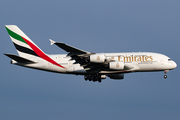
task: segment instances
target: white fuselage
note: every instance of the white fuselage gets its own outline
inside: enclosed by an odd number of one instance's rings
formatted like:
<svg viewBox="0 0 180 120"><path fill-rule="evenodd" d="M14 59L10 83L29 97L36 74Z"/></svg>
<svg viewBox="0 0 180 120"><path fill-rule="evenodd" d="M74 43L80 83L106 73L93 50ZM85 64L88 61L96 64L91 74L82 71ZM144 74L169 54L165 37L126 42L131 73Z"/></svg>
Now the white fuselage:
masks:
<svg viewBox="0 0 180 120"><path fill-rule="evenodd" d="M169 70L176 68L176 63L166 56L162 54L148 52L120 53L94 53L82 50L66 44L61 42L56 42L50 39L51 45L55 44L57 46L67 52L69 54L52 55L48 55L43 52L26 34L15 25L5 25L7 31L19 55L19 56L12 54L4 54L8 57L12 59L11 63L22 66L52 72L68 74L83 75L85 80L101 82L101 79L105 79L107 75L112 79L124 79L124 73L137 72L160 71L164 71L164 78L168 78L166 74Z"/></svg>
<svg viewBox="0 0 180 120"><path fill-rule="evenodd" d="M128 69L120 70L108 70L102 71L99 73L104 74L113 74L131 72L140 72L155 71L159 71L170 70L176 68L177 64L168 57L162 54L157 53L145 52L135 52L133 53L98 53L96 54L103 55L101 54L105 55L106 59L116 61L123 62L126 67L128 67ZM37 69L54 72L68 74L79 74L83 75L88 73L86 71L80 64L76 63L75 64L75 60L71 60L71 57L66 55L67 54L61 54L57 55L48 55L48 56L59 64L65 68L60 67L40 58L41 57L37 57L27 58L29 59L36 62L35 64L27 64L17 63L17 62L13 60L12 63L18 65L31 68Z"/></svg>

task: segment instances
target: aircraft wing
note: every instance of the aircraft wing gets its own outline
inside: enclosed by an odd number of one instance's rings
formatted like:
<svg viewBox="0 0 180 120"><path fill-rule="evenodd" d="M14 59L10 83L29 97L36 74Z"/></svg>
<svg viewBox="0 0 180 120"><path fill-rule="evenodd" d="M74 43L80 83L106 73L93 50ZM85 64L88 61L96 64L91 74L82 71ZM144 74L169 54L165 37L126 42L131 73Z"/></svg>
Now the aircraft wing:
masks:
<svg viewBox="0 0 180 120"><path fill-rule="evenodd" d="M107 61L104 63L95 63L89 62L89 56L93 54L97 54L95 53L93 53L81 50L77 48L71 46L64 43L58 42L56 42L52 40L49 41L51 41L51 45L54 44L61 48L70 54L66 55L71 57L71 60L75 60L76 62L73 64L77 64L77 63L81 65L83 68L84 66L84 71L85 69L88 73L95 72L99 72L107 69L107 67L106 67L110 61L111 63L112 61L113 60ZM126 70L134 69L134 66L127 66L125 65Z"/></svg>
<svg viewBox="0 0 180 120"><path fill-rule="evenodd" d="M50 39L51 43L51 45L54 44L61 48L67 52L74 53L84 54L88 54L91 52L84 51L74 47L68 45L64 43L58 42L56 42Z"/></svg>
<svg viewBox="0 0 180 120"><path fill-rule="evenodd" d="M70 60L74 60L77 61L73 64L75 64L79 63L87 72L96 71L101 71L102 68L104 68L105 64L97 63L92 63L88 61L88 57L93 54L96 54L94 53L89 52L76 48L71 46L64 43L58 42L56 42L50 39L51 43L51 45L54 44L61 48L70 54L66 55L69 56L73 59Z"/></svg>

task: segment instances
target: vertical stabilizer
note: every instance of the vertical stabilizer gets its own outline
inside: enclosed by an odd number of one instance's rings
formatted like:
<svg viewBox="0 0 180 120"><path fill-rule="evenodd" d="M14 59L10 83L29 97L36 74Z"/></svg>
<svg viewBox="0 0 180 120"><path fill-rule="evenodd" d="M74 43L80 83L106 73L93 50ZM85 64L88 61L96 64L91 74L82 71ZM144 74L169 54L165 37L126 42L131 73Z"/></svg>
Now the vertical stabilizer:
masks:
<svg viewBox="0 0 180 120"><path fill-rule="evenodd" d="M28 57L32 57L42 55L44 54L42 50L40 50L40 49L28 36L15 25L5 25L6 28L9 34L11 39L14 44L19 55L20 56L27 58Z"/></svg>
<svg viewBox="0 0 180 120"><path fill-rule="evenodd" d="M30 38L26 35L15 25L5 25L6 28L10 36L10 37L14 44L16 48L18 53L21 58L26 58L26 59L30 57L39 57L55 65L65 69L66 68L62 66L55 61L43 52ZM18 58L20 58L19 56ZM11 56L12 58L12 55ZM14 59L14 56L13 57Z"/></svg>

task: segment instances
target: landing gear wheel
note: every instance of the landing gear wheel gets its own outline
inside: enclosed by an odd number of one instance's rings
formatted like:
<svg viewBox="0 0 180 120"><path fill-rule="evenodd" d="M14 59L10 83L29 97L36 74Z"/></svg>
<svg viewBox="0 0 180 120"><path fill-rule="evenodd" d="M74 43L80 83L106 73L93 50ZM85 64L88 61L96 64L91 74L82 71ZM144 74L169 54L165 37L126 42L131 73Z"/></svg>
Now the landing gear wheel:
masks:
<svg viewBox="0 0 180 120"><path fill-rule="evenodd" d="M164 73L164 77L166 80L167 76L168 75L166 75L168 71L169 73L169 70L165 70Z"/></svg>
<svg viewBox="0 0 180 120"><path fill-rule="evenodd" d="M88 79L88 76L86 75L85 74L84 78L87 82Z"/></svg>
<svg viewBox="0 0 180 120"><path fill-rule="evenodd" d="M165 80L167 77L167 75L164 75Z"/></svg>
<svg viewBox="0 0 180 120"><path fill-rule="evenodd" d="M95 82L98 81L99 83L102 82L101 77L101 75L97 74L87 74L83 76L85 77L84 78L87 82L87 80Z"/></svg>

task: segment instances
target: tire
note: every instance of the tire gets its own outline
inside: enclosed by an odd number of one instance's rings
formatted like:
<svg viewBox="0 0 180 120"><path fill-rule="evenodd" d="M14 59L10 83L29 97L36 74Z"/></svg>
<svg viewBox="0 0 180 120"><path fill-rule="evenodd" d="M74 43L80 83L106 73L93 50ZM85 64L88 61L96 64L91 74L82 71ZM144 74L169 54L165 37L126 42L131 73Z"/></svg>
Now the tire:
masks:
<svg viewBox="0 0 180 120"><path fill-rule="evenodd" d="M164 75L165 80L167 77L167 75Z"/></svg>

